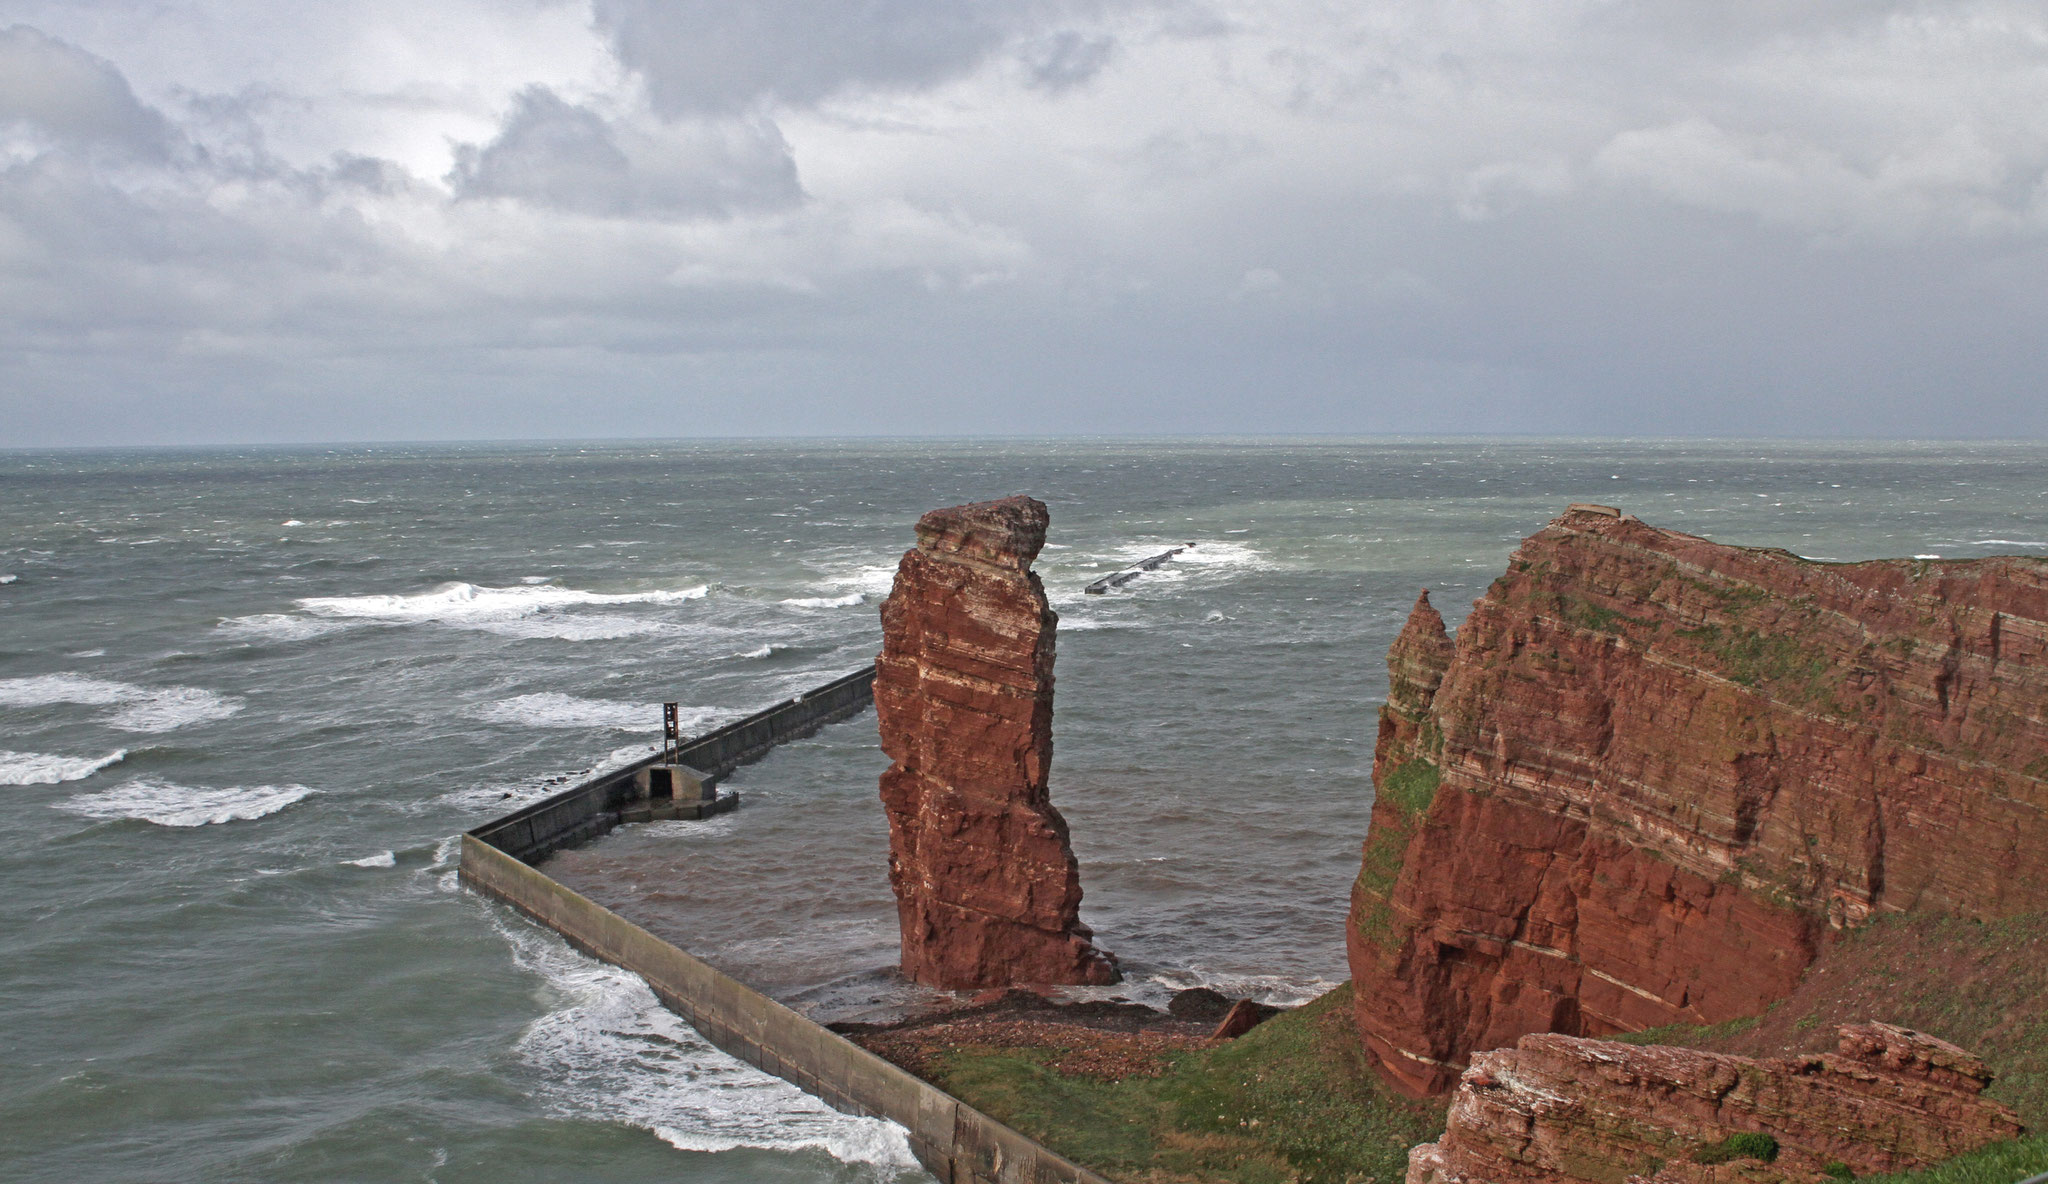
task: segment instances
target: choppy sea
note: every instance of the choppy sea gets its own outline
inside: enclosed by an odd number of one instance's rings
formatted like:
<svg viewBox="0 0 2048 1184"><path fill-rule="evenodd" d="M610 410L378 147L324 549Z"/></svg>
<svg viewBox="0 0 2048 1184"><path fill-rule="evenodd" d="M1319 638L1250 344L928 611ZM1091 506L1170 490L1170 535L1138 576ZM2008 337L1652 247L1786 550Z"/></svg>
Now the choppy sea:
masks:
<svg viewBox="0 0 2048 1184"><path fill-rule="evenodd" d="M8 1070L0 1076L0 1176L47 1181L859 1181L921 1178L894 1127L839 1115L710 1048L638 983L455 884L453 835L651 743L666 699L703 729L857 667L878 647L877 606L923 509L1023 491L1051 504L1053 531L1038 568L1061 615L1053 788L1082 860L1086 920L1131 973L1122 993L1151 1000L1197 982L1286 1002L1308 998L1344 977L1340 919L1371 803L1370 758L1386 648L1425 585L1454 626L1522 539L1575 500L1611 503L1662 526L1824 558L2048 552L2048 445L1319 439L645 444L0 453L0 992ZM744 807L710 823L629 827L560 866L698 950L812 1008L859 1008L893 959L872 713L785 748L733 778ZM1193 551L1111 597L1085 597L1082 585L1131 561L1188 541Z"/></svg>

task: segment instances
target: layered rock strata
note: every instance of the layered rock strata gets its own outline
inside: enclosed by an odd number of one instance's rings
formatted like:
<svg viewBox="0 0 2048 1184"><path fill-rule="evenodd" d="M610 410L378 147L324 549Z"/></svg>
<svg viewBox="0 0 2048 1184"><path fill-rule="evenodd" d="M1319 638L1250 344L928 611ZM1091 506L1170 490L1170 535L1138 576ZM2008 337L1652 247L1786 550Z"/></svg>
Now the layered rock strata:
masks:
<svg viewBox="0 0 2048 1184"><path fill-rule="evenodd" d="M1045 505L1028 497L933 510L917 522L918 545L904 555L882 614L884 637L874 689L883 750L894 762L881 778L881 795L891 828L890 879L898 899L903 973L916 982L951 989L1031 984L1100 984L1118 981L1115 959L1092 944L1092 932L1077 919L1082 891L1065 821L1048 799L1056 617L1030 564L1043 546L1049 516Z"/></svg>
<svg viewBox="0 0 2048 1184"><path fill-rule="evenodd" d="M1608 1184L1625 1179L1661 1184L1709 1184L1721 1180L1810 1184L1838 1178L1918 1169L2024 1133L2012 1110L1979 1096L1991 1078L1982 1061L1951 1044L1889 1024L1843 1025L1836 1053L1762 1060L1669 1047L1632 1045L1553 1035L1525 1036L1515 1048L1478 1054L1461 1077L1442 1137L1412 1150L1406 1184L1513 1184L1521 1182Z"/></svg>
<svg viewBox="0 0 2048 1184"><path fill-rule="evenodd" d="M1374 766L1378 791L1347 930L1359 1022L1371 1055L1392 1083L1415 1095L1446 1090L1478 1050L1502 1047L1532 1032L1596 1037L1674 1022L1712 1023L1755 1013L1793 988L1830 928L1855 925L1880 912L1928 908L1980 919L2048 906L2048 882L2030 862L2048 834L2048 560L1817 562L1780 551L1720 545L1596 507L1575 507L1520 546L1451 643L1425 594L1394 647Z"/></svg>

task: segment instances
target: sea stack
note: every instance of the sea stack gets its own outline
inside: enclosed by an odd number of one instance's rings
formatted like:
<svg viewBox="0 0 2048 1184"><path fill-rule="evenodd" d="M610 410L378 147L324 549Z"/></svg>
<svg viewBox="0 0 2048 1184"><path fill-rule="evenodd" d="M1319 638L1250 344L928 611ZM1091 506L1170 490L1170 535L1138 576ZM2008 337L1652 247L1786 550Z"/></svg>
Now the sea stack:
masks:
<svg viewBox="0 0 2048 1184"><path fill-rule="evenodd" d="M1446 1091L1480 1052L1541 1032L1593 1038L1674 1023L1711 1024L1759 1013L1798 983L1830 931L1910 909L1985 920L2048 908L2048 880L2035 869L2048 840L2048 561L2024 557L1819 563L1779 550L1730 546L1651 526L1607 507L1576 506L1522 544L1449 643L1436 612L1420 602L1389 658L1391 686L1375 757L1376 803L1352 900L1348 944L1362 1037L1384 1077L1413 1095Z"/></svg>
<svg viewBox="0 0 2048 1184"><path fill-rule="evenodd" d="M882 747L893 763L881 778L881 795L891 827L890 878L898 900L903 974L914 981L950 990L1024 984L1108 984L1120 979L1114 957L1096 948L1077 915L1082 894L1065 821L1048 799L1056 617L1030 565L1044 544L1049 515L1044 503L1022 496L931 511L917 523L918 545L904 555L882 614L884 638L874 689Z"/></svg>

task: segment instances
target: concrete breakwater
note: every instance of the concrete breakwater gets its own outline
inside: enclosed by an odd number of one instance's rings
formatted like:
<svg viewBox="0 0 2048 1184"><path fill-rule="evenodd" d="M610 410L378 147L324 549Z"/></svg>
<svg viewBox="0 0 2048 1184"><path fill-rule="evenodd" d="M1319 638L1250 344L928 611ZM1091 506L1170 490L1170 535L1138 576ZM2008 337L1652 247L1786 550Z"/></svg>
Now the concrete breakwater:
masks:
<svg viewBox="0 0 2048 1184"><path fill-rule="evenodd" d="M611 831L638 798L637 774L662 758L655 757L602 775L464 834L459 873L464 885L507 903L591 955L640 975L659 998L720 1050L792 1083L843 1112L892 1120L907 1129L912 1153L944 1184L1108 1184L1108 1180L1062 1156L554 880L535 865L552 853ZM872 666L681 745L680 763L720 778L775 746L861 712L872 702Z"/></svg>
<svg viewBox="0 0 2048 1184"><path fill-rule="evenodd" d="M1192 548L1196 544L1190 543L1178 546L1114 573L1091 582L1084 589L1084 593L1092 595L1102 595L1135 579L1144 573L1156 570L1180 554Z"/></svg>
<svg viewBox="0 0 2048 1184"><path fill-rule="evenodd" d="M873 666L866 667L686 742L674 753L678 763L701 772L710 784L769 752L776 745L812 734L820 728L864 711L872 704ZM620 815L640 797L639 774L663 759L658 754L597 776L468 832L478 840L517 859L535 863L556 850L603 835L621 823Z"/></svg>

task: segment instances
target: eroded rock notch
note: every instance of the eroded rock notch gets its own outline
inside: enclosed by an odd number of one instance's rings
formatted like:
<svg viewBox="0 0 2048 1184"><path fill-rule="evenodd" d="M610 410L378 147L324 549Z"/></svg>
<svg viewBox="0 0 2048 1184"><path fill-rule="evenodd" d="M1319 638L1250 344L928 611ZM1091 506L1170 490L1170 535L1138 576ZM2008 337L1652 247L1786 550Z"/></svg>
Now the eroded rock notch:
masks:
<svg viewBox="0 0 2048 1184"><path fill-rule="evenodd" d="M914 981L949 989L1029 984L1107 984L1120 978L1113 957L1095 947L1078 914L1082 893L1065 821L1048 799L1056 617L1030 565L1043 546L1050 514L1035 498L1015 497L931 511L917 523L918 546L904 554L882 614L884 639L874 690L883 750L893 762L880 781L891 830L890 879L898 899L903 973Z"/></svg>

